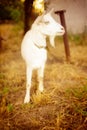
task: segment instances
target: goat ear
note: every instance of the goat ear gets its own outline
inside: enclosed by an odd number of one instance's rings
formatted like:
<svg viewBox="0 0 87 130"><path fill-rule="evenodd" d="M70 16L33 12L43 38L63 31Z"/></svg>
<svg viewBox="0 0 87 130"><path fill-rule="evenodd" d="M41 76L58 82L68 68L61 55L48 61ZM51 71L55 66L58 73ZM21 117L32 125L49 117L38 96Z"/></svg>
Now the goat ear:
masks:
<svg viewBox="0 0 87 130"><path fill-rule="evenodd" d="M52 8L49 13L52 14L54 12L54 8Z"/></svg>
<svg viewBox="0 0 87 130"><path fill-rule="evenodd" d="M39 22L41 22L43 18L43 14L39 16L38 16L34 22L32 26L36 26Z"/></svg>
<svg viewBox="0 0 87 130"><path fill-rule="evenodd" d="M46 13L46 10L45 9L42 15L43 17Z"/></svg>

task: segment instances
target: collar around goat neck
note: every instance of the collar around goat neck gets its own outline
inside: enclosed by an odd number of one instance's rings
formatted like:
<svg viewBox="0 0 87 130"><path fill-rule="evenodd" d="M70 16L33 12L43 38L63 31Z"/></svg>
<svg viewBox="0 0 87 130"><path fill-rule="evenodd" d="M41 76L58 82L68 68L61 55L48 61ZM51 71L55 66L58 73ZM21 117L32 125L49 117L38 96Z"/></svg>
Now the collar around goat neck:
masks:
<svg viewBox="0 0 87 130"><path fill-rule="evenodd" d="M47 46L40 46L35 43L34 44L35 46L40 49L47 49Z"/></svg>

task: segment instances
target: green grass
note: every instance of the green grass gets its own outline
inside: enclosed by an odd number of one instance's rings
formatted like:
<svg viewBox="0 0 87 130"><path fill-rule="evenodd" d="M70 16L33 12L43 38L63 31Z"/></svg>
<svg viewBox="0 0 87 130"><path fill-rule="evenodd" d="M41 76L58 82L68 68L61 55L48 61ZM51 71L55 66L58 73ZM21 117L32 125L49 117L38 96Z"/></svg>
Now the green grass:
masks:
<svg viewBox="0 0 87 130"><path fill-rule="evenodd" d="M9 91L9 87L4 87L2 91L3 94L7 94Z"/></svg>
<svg viewBox="0 0 87 130"><path fill-rule="evenodd" d="M13 110L13 105L12 104L8 104L7 106L7 110L8 112L12 112Z"/></svg>
<svg viewBox="0 0 87 130"><path fill-rule="evenodd" d="M84 32L80 34L69 34L68 36L70 41L77 45L87 45L87 32Z"/></svg>

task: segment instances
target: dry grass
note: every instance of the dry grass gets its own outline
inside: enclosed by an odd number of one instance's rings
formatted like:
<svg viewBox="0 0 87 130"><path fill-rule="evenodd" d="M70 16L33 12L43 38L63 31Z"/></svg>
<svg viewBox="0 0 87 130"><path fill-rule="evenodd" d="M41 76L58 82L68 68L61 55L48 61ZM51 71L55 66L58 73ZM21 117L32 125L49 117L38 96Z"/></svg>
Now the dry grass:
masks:
<svg viewBox="0 0 87 130"><path fill-rule="evenodd" d="M0 25L0 30L2 35L5 39L5 41L2 41L3 43L2 49L0 55L0 130L25 130L23 129L30 130L86 130L87 128L87 47L86 45L82 46L80 45L76 46L73 41L72 43L70 40L71 60L71 64L67 64L65 61L65 57L63 44L61 40L56 39L56 44L56 48L49 47L48 58L47 64L46 64L44 81L45 89L43 94L37 93L39 94L35 94L36 87L37 85L36 77L36 73L35 71L32 79L31 102L32 103L27 104L23 104L23 101L25 93L25 77L25 65L21 57L20 50L22 34L22 29L18 26L20 25L14 25L8 24L10 25Z"/></svg>

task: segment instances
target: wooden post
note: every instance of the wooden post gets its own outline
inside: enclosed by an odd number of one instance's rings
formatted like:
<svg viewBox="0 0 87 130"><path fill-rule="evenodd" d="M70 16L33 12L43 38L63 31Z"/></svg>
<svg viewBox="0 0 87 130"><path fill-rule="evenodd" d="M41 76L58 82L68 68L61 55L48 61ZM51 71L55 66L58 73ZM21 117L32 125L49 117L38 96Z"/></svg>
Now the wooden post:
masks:
<svg viewBox="0 0 87 130"><path fill-rule="evenodd" d="M3 40L1 36L1 32L0 35L0 51L2 48L2 40Z"/></svg>
<svg viewBox="0 0 87 130"><path fill-rule="evenodd" d="M65 28L65 35L64 33L63 38L65 49L66 57L66 61L69 62L70 60L70 50L68 40L67 32L66 25L65 21L64 12L67 12L64 10L59 10L61 11L57 11L54 13L59 14L61 23L64 28Z"/></svg>

